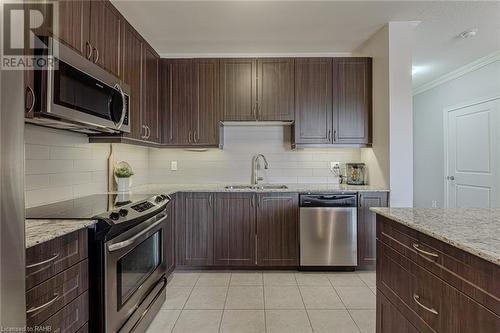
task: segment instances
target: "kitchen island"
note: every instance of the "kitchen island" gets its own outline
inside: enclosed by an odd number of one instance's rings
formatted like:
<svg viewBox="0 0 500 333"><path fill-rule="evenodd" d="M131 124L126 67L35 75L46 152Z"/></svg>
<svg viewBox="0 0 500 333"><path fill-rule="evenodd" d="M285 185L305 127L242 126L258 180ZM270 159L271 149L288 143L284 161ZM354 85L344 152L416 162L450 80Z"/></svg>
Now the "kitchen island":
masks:
<svg viewBox="0 0 500 333"><path fill-rule="evenodd" d="M430 209L408 208L371 208L377 215L377 332L492 332L500 332L500 209Z"/></svg>

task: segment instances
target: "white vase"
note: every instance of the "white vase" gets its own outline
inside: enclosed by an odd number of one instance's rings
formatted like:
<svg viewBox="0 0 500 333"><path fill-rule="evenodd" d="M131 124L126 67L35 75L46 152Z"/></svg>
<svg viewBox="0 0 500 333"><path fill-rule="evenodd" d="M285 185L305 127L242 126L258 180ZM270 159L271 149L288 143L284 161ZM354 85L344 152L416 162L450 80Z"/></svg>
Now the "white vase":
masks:
<svg viewBox="0 0 500 333"><path fill-rule="evenodd" d="M130 178L126 177L128 178L117 178L117 191L120 192L129 192Z"/></svg>

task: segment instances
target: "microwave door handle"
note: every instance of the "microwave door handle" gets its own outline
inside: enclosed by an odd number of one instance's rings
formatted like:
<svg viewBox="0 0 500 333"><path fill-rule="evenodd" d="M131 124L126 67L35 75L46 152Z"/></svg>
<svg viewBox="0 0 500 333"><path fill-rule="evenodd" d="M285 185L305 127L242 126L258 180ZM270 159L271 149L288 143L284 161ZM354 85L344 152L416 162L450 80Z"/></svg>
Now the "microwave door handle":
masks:
<svg viewBox="0 0 500 333"><path fill-rule="evenodd" d="M125 95L119 84L118 83L113 87L119 91L122 97L122 105L123 103L122 114L119 122L117 125L117 129L120 129L123 125L125 118L127 106L126 105L126 100Z"/></svg>

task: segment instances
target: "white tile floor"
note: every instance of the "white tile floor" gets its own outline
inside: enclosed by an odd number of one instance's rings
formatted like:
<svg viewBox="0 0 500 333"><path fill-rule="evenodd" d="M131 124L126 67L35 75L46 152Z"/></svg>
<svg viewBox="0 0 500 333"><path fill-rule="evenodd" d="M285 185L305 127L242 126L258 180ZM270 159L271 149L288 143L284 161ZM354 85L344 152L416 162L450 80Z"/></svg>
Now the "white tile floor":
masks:
<svg viewBox="0 0 500 333"><path fill-rule="evenodd" d="M176 272L166 289L166 300L147 333L203 333L208 332L251 333L299 333L303 332L354 333L375 332L375 272L325 273L283 272Z"/></svg>

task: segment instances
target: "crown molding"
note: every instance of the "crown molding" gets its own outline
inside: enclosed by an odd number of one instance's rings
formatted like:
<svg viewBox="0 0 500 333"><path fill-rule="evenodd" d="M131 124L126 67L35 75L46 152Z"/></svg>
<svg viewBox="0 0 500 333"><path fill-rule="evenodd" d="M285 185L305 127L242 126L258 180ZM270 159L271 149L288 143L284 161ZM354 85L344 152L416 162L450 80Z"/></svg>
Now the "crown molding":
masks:
<svg viewBox="0 0 500 333"><path fill-rule="evenodd" d="M460 77L468 73L472 72L481 68L487 65L500 60L500 49L490 54L477 60L465 65L442 76L429 82L419 86L413 89L413 96L417 95L433 88Z"/></svg>
<svg viewBox="0 0 500 333"><path fill-rule="evenodd" d="M325 52L323 53L161 53L159 54L161 58L177 59L178 58L238 58L279 57L349 57L354 54L350 52Z"/></svg>

